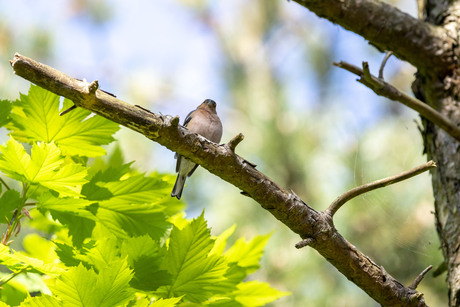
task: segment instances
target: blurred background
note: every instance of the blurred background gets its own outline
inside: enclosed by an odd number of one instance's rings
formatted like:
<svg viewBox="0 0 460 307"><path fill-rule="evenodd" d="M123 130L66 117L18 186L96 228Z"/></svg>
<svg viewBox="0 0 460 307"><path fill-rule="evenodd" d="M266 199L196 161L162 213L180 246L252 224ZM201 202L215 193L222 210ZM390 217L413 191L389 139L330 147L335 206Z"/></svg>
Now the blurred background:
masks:
<svg viewBox="0 0 460 307"><path fill-rule="evenodd" d="M338 195L360 184L400 173L426 161L420 134L417 127L418 115L395 102L378 97L358 82L354 75L333 66L331 62L344 60L359 66L362 61L368 61L375 75L384 56L360 37L318 17L294 2L255 0L251 1L169 0L146 1L90 0L0 1L0 99L16 99L18 92L27 93L30 83L14 75L8 61L17 52L41 61L74 77L91 81L98 79L101 88L132 104L137 104L158 113L185 116L206 98L215 99L224 127L223 143L241 132L246 137L236 151L283 187L292 189L315 210L324 210ZM271 306L379 306L371 298L344 277L313 249L296 250L293 245L300 239L252 200L239 194L237 189L199 167L187 186L183 196L189 217L196 217L203 209L215 236L236 223L238 236L250 237L272 232L260 270L253 278L269 282L277 288L293 292L292 296L281 299ZM429 174L423 174L412 179L362 196L350 202L339 211L334 221L341 234L406 286L428 265L438 266L443 260L434 226L433 199ZM172 152L123 127L116 136L127 161L136 161L134 166L145 172L174 173L175 163ZM408 93L416 69L392 57L385 68L385 79ZM447 305L445 275L435 278L429 273L419 287L429 306ZM415 0L390 2L416 17ZM6 132L2 131L0 143L6 143Z"/></svg>

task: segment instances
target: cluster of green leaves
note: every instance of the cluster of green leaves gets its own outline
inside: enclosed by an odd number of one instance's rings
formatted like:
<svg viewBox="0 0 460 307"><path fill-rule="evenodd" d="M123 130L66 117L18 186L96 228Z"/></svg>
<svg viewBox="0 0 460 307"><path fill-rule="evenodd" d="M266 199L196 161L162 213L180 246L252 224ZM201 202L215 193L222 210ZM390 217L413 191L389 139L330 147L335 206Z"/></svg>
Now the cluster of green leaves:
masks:
<svg viewBox="0 0 460 307"><path fill-rule="evenodd" d="M266 283L255 281L245 281L246 277L256 269L269 235L259 236L248 242L241 239L226 250L227 240L234 230L235 226L216 237L212 237L203 215L191 220L184 219L183 204L168 196L174 178L169 175L155 174L148 176L133 169L130 163L124 163L120 151L116 150L107 160L100 157L106 154L102 146L113 141L113 136L119 126L99 116L92 116L88 111L78 108L63 116L59 116L59 97L33 85L27 95L21 95L18 101L0 101L0 125L10 130L10 137L5 146L0 146L0 170L9 180L2 179L0 203L0 220L6 229L0 245L0 264L8 269L8 273L1 273L0 306L16 305L24 306L260 306L288 294L272 288ZM29 226L36 230L23 239L24 251L16 251L8 246L10 237L20 231L21 221L32 216ZM64 99L61 110L70 107L72 103Z"/></svg>

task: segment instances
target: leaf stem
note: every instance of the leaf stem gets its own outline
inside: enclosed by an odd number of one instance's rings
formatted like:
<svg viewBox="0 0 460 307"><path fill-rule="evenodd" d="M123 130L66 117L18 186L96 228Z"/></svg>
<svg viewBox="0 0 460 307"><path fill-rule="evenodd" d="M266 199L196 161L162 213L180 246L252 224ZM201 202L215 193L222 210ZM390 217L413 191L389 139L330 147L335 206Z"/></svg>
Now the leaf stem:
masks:
<svg viewBox="0 0 460 307"><path fill-rule="evenodd" d="M17 272L12 273L0 279L0 287L7 283L12 279L18 275L25 271L25 269L23 269Z"/></svg>
<svg viewBox="0 0 460 307"><path fill-rule="evenodd" d="M4 179L0 177L0 182L8 189L6 190L10 190L10 188L4 180Z"/></svg>

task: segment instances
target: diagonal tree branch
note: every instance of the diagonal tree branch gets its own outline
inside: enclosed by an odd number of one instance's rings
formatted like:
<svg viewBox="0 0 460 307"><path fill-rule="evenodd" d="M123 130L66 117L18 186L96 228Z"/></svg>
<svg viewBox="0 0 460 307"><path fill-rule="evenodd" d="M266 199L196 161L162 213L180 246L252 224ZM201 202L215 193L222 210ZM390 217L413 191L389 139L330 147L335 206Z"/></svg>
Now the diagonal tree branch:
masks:
<svg viewBox="0 0 460 307"><path fill-rule="evenodd" d="M450 65L455 65L456 59L454 52L455 42L442 27L438 27L413 17L403 12L386 2L373 0L293 0L314 13L359 35L381 50L392 51L397 57L410 63L422 71L438 74L442 74Z"/></svg>
<svg viewBox="0 0 460 307"><path fill-rule="evenodd" d="M343 61L336 63L332 63L336 66L349 71L360 77L358 81L374 91L377 95L386 97L390 99L401 103L414 110L424 117L438 126L458 141L460 141L460 130L453 122L431 107L421 101L406 94L387 82L370 74L369 67L367 62L363 62L363 69Z"/></svg>
<svg viewBox="0 0 460 307"><path fill-rule="evenodd" d="M333 225L332 217L326 212L319 212L308 206L294 192L288 192L262 173L256 170L254 165L234 153L234 148L242 139L242 135L237 136L229 144L219 145L191 132L180 126L178 117L164 116L130 105L98 89L90 88L90 83L74 79L50 67L23 56L16 54L14 59L10 61L14 71L18 75L54 93L72 100L76 106L84 108L138 132L150 139L184 156L240 189L248 196L252 198L279 220L304 239L303 243L315 249L343 274L383 306L426 306L422 294L400 283L340 235Z"/></svg>

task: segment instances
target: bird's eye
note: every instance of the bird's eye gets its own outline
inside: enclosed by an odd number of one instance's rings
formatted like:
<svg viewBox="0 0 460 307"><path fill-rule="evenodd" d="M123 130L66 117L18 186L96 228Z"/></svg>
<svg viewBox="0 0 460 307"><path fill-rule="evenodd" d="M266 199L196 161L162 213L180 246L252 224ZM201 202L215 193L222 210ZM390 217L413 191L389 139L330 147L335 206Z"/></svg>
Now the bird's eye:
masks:
<svg viewBox="0 0 460 307"><path fill-rule="evenodd" d="M215 108L216 106L216 102L210 99L206 99L206 101L205 101L208 106L213 107Z"/></svg>

